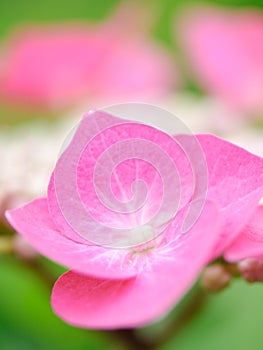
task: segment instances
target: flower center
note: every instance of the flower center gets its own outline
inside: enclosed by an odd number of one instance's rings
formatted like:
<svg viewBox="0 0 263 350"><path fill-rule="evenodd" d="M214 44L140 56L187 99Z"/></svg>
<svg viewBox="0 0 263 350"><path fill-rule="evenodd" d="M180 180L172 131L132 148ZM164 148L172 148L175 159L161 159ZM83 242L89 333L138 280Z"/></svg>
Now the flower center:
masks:
<svg viewBox="0 0 263 350"><path fill-rule="evenodd" d="M141 254L149 252L151 250L156 247L156 240L152 238L154 238L155 231L153 227L149 225L144 225L137 228L131 230L131 239L134 246L136 243L140 243L138 245L132 248L132 253L135 254ZM141 243L141 242L145 242L146 243Z"/></svg>
<svg viewBox="0 0 263 350"><path fill-rule="evenodd" d="M133 244L134 245L140 245L145 243L143 242L147 242L150 240L154 237L154 229L149 225L144 225L131 229L130 236L131 241Z"/></svg>

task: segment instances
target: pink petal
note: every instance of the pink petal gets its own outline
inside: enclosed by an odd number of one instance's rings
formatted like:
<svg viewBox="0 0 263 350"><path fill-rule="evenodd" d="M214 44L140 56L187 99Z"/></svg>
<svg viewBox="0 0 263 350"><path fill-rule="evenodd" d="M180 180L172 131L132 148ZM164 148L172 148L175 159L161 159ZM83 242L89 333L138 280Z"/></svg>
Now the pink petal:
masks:
<svg viewBox="0 0 263 350"><path fill-rule="evenodd" d="M207 203L202 214L194 227L186 234L179 236L176 245L161 246L149 252L141 252L141 258L145 260L145 267L137 277L121 281L117 280L113 281L90 278L71 271L61 276L54 286L52 294L52 305L55 312L67 322L76 326L99 329L128 328L142 326L165 315L191 286L196 279L201 269L205 264L219 232L218 212L212 203Z"/></svg>
<svg viewBox="0 0 263 350"><path fill-rule="evenodd" d="M207 163L209 176L208 197L219 205L224 218L224 229L215 254L221 254L224 249L228 246L249 221L256 210L260 199L263 195L263 159L248 152L237 146L212 135L199 135L198 139L203 149Z"/></svg>
<svg viewBox="0 0 263 350"><path fill-rule="evenodd" d="M114 251L95 246L90 245L83 240L77 242L64 236L59 232L51 219L48 211L47 200L43 198L32 201L20 208L6 212L7 219L16 230L25 237L34 248L42 254L58 263L82 273L102 278L127 278L133 276L137 273L133 266L126 257L126 252L122 250Z"/></svg>
<svg viewBox="0 0 263 350"><path fill-rule="evenodd" d="M111 227L124 230L130 229L130 225L136 221L137 226L146 223L155 213L163 219L172 210L174 215L178 209L185 206L193 198L194 185L192 165L188 160L188 156L170 136L149 126L132 122L114 117L104 112L97 111L84 117L73 138L70 145L64 152L58 161L49 185L48 194L48 200L51 216L57 227L65 235L77 241L79 235L98 244L98 240L92 239L93 233L103 239L111 239ZM118 205L130 206L131 186L138 179L144 181L148 186L147 196L143 196L144 192L140 190L135 193L144 198L146 203L141 210L133 210L134 214L123 215L121 210L109 209L98 196L98 188L109 202ZM159 204L166 203L164 212L159 211ZM122 162L120 158L124 155L128 157L131 161ZM162 190L167 192L169 198L167 202L164 199ZM145 143L144 147L138 147L133 141L138 144L142 141ZM124 149L117 148L117 152L112 151L113 147L121 147L125 145ZM108 155L104 161L98 162L104 154ZM99 188L94 185L97 173ZM94 172L100 163L101 171ZM154 169L158 162L160 166L157 171ZM103 241L99 241L100 244L111 245ZM189 144L193 141L193 137L189 137ZM118 178L118 182L114 180L114 174ZM116 167L111 170L112 163ZM142 161L145 157L148 163ZM114 198L110 197L113 191ZM130 151L136 152L130 155ZM155 147L152 151L150 147ZM108 179L107 175L112 175ZM166 179L166 183L161 183ZM166 221L170 220L170 215ZM136 160L132 159L135 155ZM117 159L113 158L117 155Z"/></svg>
<svg viewBox="0 0 263 350"><path fill-rule="evenodd" d="M241 260L249 258L263 258L263 206L259 206L256 211L251 220L238 236L231 246L227 248L224 254L225 259L232 262Z"/></svg>

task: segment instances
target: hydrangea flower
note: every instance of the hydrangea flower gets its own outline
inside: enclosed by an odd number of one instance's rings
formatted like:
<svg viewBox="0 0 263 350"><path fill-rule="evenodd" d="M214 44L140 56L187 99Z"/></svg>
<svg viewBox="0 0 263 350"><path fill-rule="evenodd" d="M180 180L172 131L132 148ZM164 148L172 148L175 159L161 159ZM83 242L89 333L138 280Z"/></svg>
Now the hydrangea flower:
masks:
<svg viewBox="0 0 263 350"><path fill-rule="evenodd" d="M207 262L214 257L220 255L246 225L256 209L259 201L263 194L263 160L230 143L211 135L197 135L196 139L200 145L207 164L208 176L208 190L206 196L199 196L193 201L196 188L202 185L203 178L193 186L193 170L188 158L192 149L193 137L186 135L177 135L174 140L157 130L138 123L127 123L123 120L104 113L94 112L92 116L88 114L82 121L88 128L78 128L69 147L64 152L58 162L51 178L47 198L39 198L17 209L7 212L7 217L12 226L27 239L36 250L53 260L72 269L60 277L53 288L51 302L54 310L62 319L76 326L99 329L130 328L144 325L164 316L192 285ZM162 189L160 176L153 173L152 163L148 163L138 158L129 160L114 170L111 179L111 191L121 203L132 199L131 185L135 180L143 179L148 186L148 195L146 205L123 219L122 215L102 206L98 200L99 192L94 191L94 175L101 156L120 141L135 140L147 139L149 147L155 145L166 153L176 166L180 180L181 194L179 203L177 203L172 184L168 186L168 196L167 211L178 205L178 209L160 234L150 237L156 227L142 224L160 211L159 203L166 192ZM145 242L120 249L94 243L97 231L108 239L111 228L118 228L124 224L124 230L134 235L146 235ZM202 209L198 218L186 233L182 234L182 228L192 204L203 202ZM92 140L83 151L77 161L73 156L76 147L90 134ZM86 221L82 216L82 209L75 197L71 195L73 182L81 202L91 215ZM156 164L160 159L159 153L148 152L145 146L145 152ZM172 173L167 164L163 163L164 178ZM96 127L110 125L115 127L104 128L102 134L96 135ZM56 183L56 175L62 169L62 182ZM104 173L99 171L99 185L104 183ZM184 152L178 148L178 139L184 145ZM104 172L111 168L111 162L104 166ZM105 231L101 230L101 222L107 223ZM139 224L140 230L133 230L134 223ZM90 232L85 230L87 224L94 228ZM194 158L198 165L202 160ZM144 189L139 187L139 195ZM132 150L130 145L125 151Z"/></svg>
<svg viewBox="0 0 263 350"><path fill-rule="evenodd" d="M262 88L263 80L263 15L260 11L254 10L248 10L228 11L219 9L215 7L194 9L183 17L179 35L183 46L185 46L187 57L189 59L194 72L200 83L206 90L222 99L233 108L249 115L256 116L263 111L263 92Z"/></svg>
<svg viewBox="0 0 263 350"><path fill-rule="evenodd" d="M18 102L55 109L65 108L88 100L106 104L117 102L127 99L145 99L151 100L169 91L178 81L175 65L166 50L150 39L148 34L130 30L119 30L124 21L120 14L102 24L88 24L80 23L45 25L35 25L19 29L7 40L1 61L0 84L0 92L3 97ZM132 16L134 23L138 23L139 14L135 15L130 11L126 21Z"/></svg>

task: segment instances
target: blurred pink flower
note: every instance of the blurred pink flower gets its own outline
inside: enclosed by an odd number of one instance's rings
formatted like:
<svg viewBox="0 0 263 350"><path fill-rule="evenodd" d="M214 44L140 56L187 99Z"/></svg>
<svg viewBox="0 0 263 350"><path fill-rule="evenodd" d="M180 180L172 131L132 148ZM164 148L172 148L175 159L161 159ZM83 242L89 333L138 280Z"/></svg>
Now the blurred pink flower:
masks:
<svg viewBox="0 0 263 350"><path fill-rule="evenodd" d="M185 46L187 58L193 71L203 88L221 98L228 104L237 111L254 116L263 112L263 14L258 10L227 10L223 10L211 7L212 8L200 8L186 13L182 20L182 24L179 32L181 44Z"/></svg>
<svg viewBox="0 0 263 350"><path fill-rule="evenodd" d="M140 33L136 31L132 32L131 23L128 27L130 31L123 28L124 18L120 14L102 24L89 24L79 23L48 25L36 25L17 30L6 44L1 62L0 83L0 93L4 98L34 106L41 106L56 109L67 107L85 101L99 101L103 103L111 103L134 99L139 100L150 101L168 91L178 82L175 65L164 48L153 42L145 32ZM129 21L127 9L119 11L127 18L127 24ZM137 23L135 16L133 13L135 23ZM139 28L143 27L138 24Z"/></svg>
<svg viewBox="0 0 263 350"><path fill-rule="evenodd" d="M159 318L171 309L198 277L200 271L212 256L221 254L226 245L230 243L245 226L257 207L258 202L263 194L263 160L236 146L210 135L201 135L197 137L206 158L209 178L208 191L203 210L197 221L186 234L181 234L181 228L193 197L192 169L186 161L187 156L183 153L173 152L174 142L156 133L146 132L145 125L136 124L118 134L118 129L107 129L103 139L92 139L95 144L89 144L78 161L77 191L83 202L97 219L94 228L95 234L100 221L105 220L113 225L120 225L120 217L107 208L103 209L93 193L90 180L94 174L89 174L92 165L104 150L120 140L142 135L165 150L176 159L181 182L182 193L178 212L161 235L145 243L125 249L111 249L91 243L76 231L62 209L57 189L54 185L58 162L50 182L48 197L38 199L20 208L7 212L7 217L12 226L26 238L36 250L57 262L74 269L61 276L54 286L52 297L52 305L56 313L67 322L81 327L110 329L142 326ZM142 162L142 167L138 167L138 159L133 160L118 170L118 181L112 184L112 190L119 199L131 196L131 185L134 180L144 178L148 186L150 202L143 211L136 211L134 219L140 220L151 215L162 198L158 176L153 177L150 165ZM67 170L65 169L63 178L65 189L64 198L70 209L75 207L74 198L69 195L71 188L66 178ZM82 228L86 222L76 210L72 213ZM191 147L192 137L186 138L184 151ZM124 122L107 114L106 121ZM105 228L104 234L108 239L109 229ZM172 199L168 205L176 206ZM81 128L78 135L84 136ZM69 165L75 166L72 158ZM126 216L125 227L129 224ZM136 233L144 234L143 230ZM64 153L67 160L68 153Z"/></svg>

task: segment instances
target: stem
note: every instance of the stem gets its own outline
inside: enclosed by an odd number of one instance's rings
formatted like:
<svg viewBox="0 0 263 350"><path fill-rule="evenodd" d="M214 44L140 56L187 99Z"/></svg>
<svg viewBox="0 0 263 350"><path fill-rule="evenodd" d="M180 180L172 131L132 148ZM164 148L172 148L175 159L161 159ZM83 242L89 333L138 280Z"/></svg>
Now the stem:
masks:
<svg viewBox="0 0 263 350"><path fill-rule="evenodd" d="M179 313L177 316L171 323L164 331L157 340L155 344L157 348L158 346L165 344L169 340L176 337L194 318L198 313L206 302L208 294L199 287L198 288L192 298L187 304Z"/></svg>
<svg viewBox="0 0 263 350"><path fill-rule="evenodd" d="M190 300L177 315L160 335L157 337L152 336L151 339L145 337L141 334L137 334L136 329L126 329L107 332L106 333L112 335L116 339L121 340L127 350L154 350L158 348L166 343L172 338L176 337L191 321L197 314L200 310L204 304L208 295L206 292L199 288L194 292L194 294Z"/></svg>
<svg viewBox="0 0 263 350"><path fill-rule="evenodd" d="M45 265L41 260L38 256L32 259L25 259L18 257L20 262L22 263L39 277L45 286L50 290L53 286L57 278L56 277Z"/></svg>
<svg viewBox="0 0 263 350"><path fill-rule="evenodd" d="M109 331L108 330L107 335L112 335L116 340L120 340L123 343L125 350L154 350L157 346L152 342L139 336L136 332L136 329L120 329L122 330Z"/></svg>
<svg viewBox="0 0 263 350"><path fill-rule="evenodd" d="M2 255L9 254L13 252L13 241L12 237L8 236L0 236L0 255Z"/></svg>

